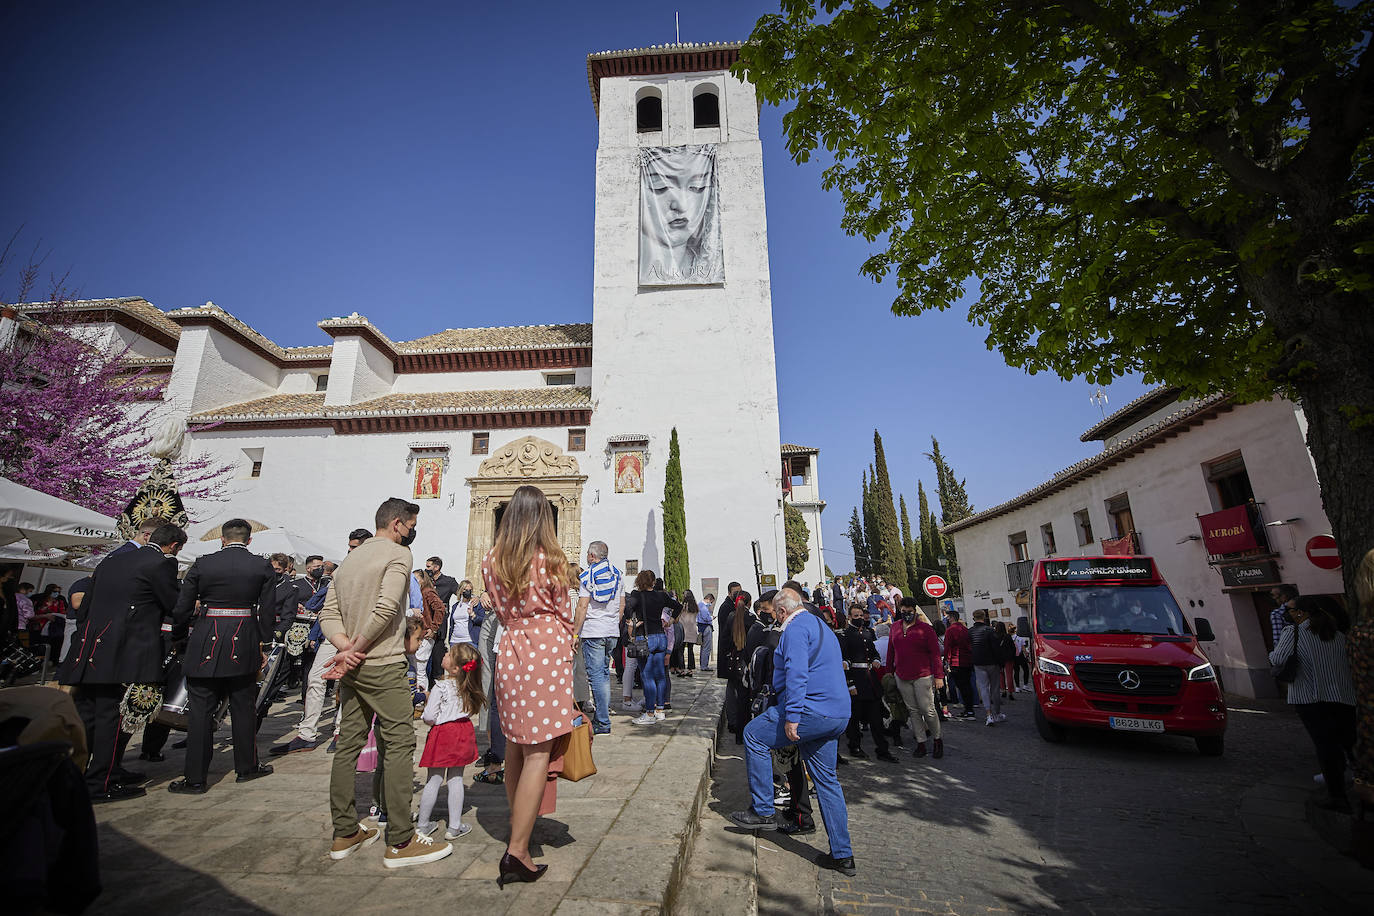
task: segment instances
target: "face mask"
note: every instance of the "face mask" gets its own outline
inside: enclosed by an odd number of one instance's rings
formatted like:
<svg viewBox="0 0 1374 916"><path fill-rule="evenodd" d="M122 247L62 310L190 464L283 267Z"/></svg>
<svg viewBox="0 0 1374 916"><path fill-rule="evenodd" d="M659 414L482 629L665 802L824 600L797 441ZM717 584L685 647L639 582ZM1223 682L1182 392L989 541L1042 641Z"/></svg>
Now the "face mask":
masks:
<svg viewBox="0 0 1374 916"><path fill-rule="evenodd" d="M909 624L915 621L915 615L911 613L903 614L903 620Z"/></svg>
<svg viewBox="0 0 1374 916"><path fill-rule="evenodd" d="M471 589L466 589L461 593L461 597L465 600L471 599L473 593Z"/></svg>
<svg viewBox="0 0 1374 916"><path fill-rule="evenodd" d="M314 580L318 580L323 574L323 568L315 568L307 572L308 577Z"/></svg>
<svg viewBox="0 0 1374 916"><path fill-rule="evenodd" d="M417 532L417 527L412 527L407 534L400 539L401 546L409 546L414 542Z"/></svg>

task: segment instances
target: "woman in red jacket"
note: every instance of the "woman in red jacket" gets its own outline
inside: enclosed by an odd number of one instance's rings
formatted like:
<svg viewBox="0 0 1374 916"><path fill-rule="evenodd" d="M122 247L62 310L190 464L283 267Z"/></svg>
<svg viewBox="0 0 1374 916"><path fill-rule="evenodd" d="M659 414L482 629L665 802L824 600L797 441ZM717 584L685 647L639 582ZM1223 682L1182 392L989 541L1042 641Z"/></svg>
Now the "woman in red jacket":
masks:
<svg viewBox="0 0 1374 916"><path fill-rule="evenodd" d="M944 751L940 720L936 711L935 691L944 683L942 662L937 634L917 605L914 598L904 597L900 599L898 620L890 628L885 664L895 675L897 688L912 716L911 725L916 743L914 757L926 756L926 736L933 738L933 758L941 758Z"/></svg>
<svg viewBox="0 0 1374 916"><path fill-rule="evenodd" d="M950 676L964 706L961 718L975 718L974 708L977 704L973 683L972 649L968 629L961 623L958 611L949 611L950 622L945 633L944 655L950 671Z"/></svg>

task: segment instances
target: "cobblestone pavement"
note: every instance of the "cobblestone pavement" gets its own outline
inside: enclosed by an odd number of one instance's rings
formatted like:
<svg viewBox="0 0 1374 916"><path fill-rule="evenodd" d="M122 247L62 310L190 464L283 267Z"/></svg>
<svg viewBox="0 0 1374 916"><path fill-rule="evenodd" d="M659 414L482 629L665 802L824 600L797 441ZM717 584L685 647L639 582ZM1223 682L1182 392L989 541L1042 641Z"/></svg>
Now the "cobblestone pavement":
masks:
<svg viewBox="0 0 1374 916"><path fill-rule="evenodd" d="M436 863L398 870L383 868L381 842L337 863L327 857L331 834L327 794L332 757L323 749L272 759L274 775L240 785L234 782L228 723L218 732L206 796L171 795L165 785L180 774L184 752L168 747L166 763L139 762L136 736L124 764L149 774L147 797L96 806L104 892L87 912L94 915L162 913L419 913L436 908L494 916L581 912L590 898L625 897L628 902L595 902L595 912L658 912L656 907L635 902L662 898L691 820L691 790L705 775L707 751L696 753L695 772L673 737L703 726L708 731L718 715L720 684L712 678L674 679L674 709L665 725L632 727L615 688L612 734L595 738L596 776L574 783L559 781L556 813L537 820L531 850L537 860L550 864L550 873L538 883L499 890L495 881L508 830L508 809L503 787L472 784L473 767L467 768L463 820L474 829L454 844L454 854ZM265 760L268 745L293 732L301 707L295 702L276 706L259 734L259 749ZM650 812L630 809L629 799L644 785L658 795L658 783L680 784L686 797L678 806L665 802ZM370 803L371 774L358 774L357 787L361 814ZM644 887L622 888L615 883L628 874ZM447 820L446 798L442 792L436 818ZM416 759L424 742L424 726L420 725Z"/></svg>
<svg viewBox="0 0 1374 916"><path fill-rule="evenodd" d="M742 757L727 734L719 747L712 795L694 846L684 901L713 912L879 914L1098 913L1349 913L1374 911L1374 876L1328 848L1302 818L1302 801L1311 794L1314 753L1297 719L1283 706L1261 701L1235 700L1223 758L1201 757L1190 739L1099 732L1077 733L1061 746L1041 741L1032 722L1033 701L1026 698L1003 706L1009 720L992 728L973 721L946 724L946 758L912 759L909 734L897 764L858 759L841 768L858 868L857 878L816 870L809 857L828 848L823 830L809 837L739 835L723 816L747 804ZM699 900L712 885L729 898L714 905Z"/></svg>

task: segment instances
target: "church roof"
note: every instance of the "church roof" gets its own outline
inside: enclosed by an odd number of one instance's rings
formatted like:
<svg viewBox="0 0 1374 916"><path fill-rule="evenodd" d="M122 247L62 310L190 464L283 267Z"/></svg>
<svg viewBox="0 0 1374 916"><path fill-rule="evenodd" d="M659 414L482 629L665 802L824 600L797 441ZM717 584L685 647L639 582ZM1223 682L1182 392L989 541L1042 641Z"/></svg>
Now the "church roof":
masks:
<svg viewBox="0 0 1374 916"><path fill-rule="evenodd" d="M742 42L711 42L707 43L676 43L615 51L611 50L591 53L587 58L588 81L594 107L599 117L600 80L607 76L649 75L727 70L736 62Z"/></svg>
<svg viewBox="0 0 1374 916"><path fill-rule="evenodd" d="M1180 393L1179 389L1166 385L1160 385L1146 392L1104 418L1081 435L1080 441L1087 442L1106 439L1164 406L1178 399Z"/></svg>
<svg viewBox="0 0 1374 916"><path fill-rule="evenodd" d="M60 303L44 302L23 303L17 307L21 313L54 310L65 314L82 323L112 322L128 328L169 349L175 349L181 328L160 309L141 297L119 297L115 298L64 301Z"/></svg>
<svg viewBox="0 0 1374 916"><path fill-rule="evenodd" d="M165 317L179 325L216 324L246 345L266 356L275 363L284 366L294 363L307 362L317 365L328 362L333 348L329 345L320 345L301 347L282 347L244 322L212 302L206 302L204 306L177 309L167 313Z"/></svg>
<svg viewBox="0 0 1374 916"><path fill-rule="evenodd" d="M192 415L190 421L197 423L215 423L253 421L267 419L321 419L439 414L463 414L537 410L585 410L591 407L590 387L549 386L529 389L499 389L451 392L425 392L395 393L349 405L325 406L325 393L280 394L215 408Z"/></svg>
<svg viewBox="0 0 1374 916"><path fill-rule="evenodd" d="M398 342L396 346L401 353L534 349L590 346L592 342L592 325L588 323L460 329L450 329L408 341Z"/></svg>

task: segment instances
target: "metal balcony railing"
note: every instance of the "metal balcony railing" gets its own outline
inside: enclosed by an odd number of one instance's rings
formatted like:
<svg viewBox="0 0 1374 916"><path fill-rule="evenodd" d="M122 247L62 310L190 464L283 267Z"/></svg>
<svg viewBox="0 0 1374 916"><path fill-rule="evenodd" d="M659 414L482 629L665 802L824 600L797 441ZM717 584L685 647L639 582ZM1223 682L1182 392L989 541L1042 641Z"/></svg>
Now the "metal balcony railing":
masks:
<svg viewBox="0 0 1374 916"><path fill-rule="evenodd" d="M1006 564L1006 568L1008 584L1008 590L1014 592L1024 588L1029 588L1031 584L1034 561L1029 559Z"/></svg>

